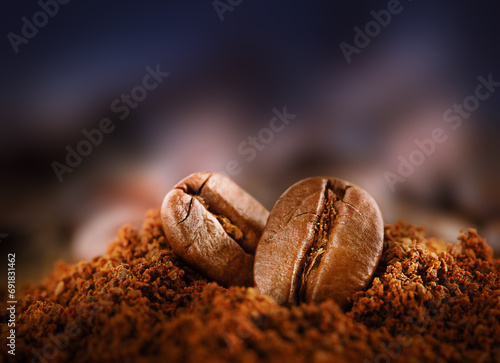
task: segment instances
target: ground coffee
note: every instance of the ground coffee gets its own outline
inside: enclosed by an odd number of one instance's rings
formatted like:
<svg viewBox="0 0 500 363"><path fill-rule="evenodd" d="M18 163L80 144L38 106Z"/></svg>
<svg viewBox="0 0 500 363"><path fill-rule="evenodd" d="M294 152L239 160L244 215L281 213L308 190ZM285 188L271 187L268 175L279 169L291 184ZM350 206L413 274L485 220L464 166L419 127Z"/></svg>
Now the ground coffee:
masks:
<svg viewBox="0 0 500 363"><path fill-rule="evenodd" d="M493 259L491 250L473 229L460 235L458 245L450 245L425 236L422 229L403 222L385 227L384 250L374 278L368 289L353 295L352 309L345 313L331 300L289 307L281 306L252 288L232 287L227 289L206 280L180 260L173 252L164 235L159 210L148 212L143 229L139 232L129 227L123 228L104 256L74 265L60 263L50 277L41 285L26 288L18 305L16 357L8 356L5 343L0 346L4 360L51 362L115 361L152 362L248 362L267 361L288 363L297 361L324 362L442 362L455 361L500 362L500 261ZM6 342L8 313L1 307L1 341Z"/></svg>

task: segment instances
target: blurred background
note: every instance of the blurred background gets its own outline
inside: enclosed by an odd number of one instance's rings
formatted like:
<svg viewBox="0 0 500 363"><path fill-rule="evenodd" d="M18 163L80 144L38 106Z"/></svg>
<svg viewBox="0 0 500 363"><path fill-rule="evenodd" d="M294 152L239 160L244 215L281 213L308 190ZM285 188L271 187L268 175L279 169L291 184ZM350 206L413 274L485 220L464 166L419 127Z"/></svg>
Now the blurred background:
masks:
<svg viewBox="0 0 500 363"><path fill-rule="evenodd" d="M165 194L181 179L194 171L223 171L231 161L239 166L233 178L270 209L286 187L304 177L327 174L349 180L368 190L380 204L386 224L403 219L426 227L429 234L454 242L461 229L476 227L500 255L500 133L500 90L491 94L455 131L443 119L443 112L474 92L480 76L500 81L499 10L493 1L400 1L401 9L348 64L339 43L354 45L355 27L365 29L375 13L388 8L388 1L196 1L73 1L48 8L54 16L40 16L41 3L26 1L4 1L1 13L0 116L0 207L1 256L16 252L18 281L38 281L45 276L58 258L72 262L100 255L125 222L140 228L146 210L159 207ZM406 159L416 147L413 139L429 139L434 128L442 128L448 138L392 192L383 173L397 173L400 156ZM81 131L98 128L102 118L110 118L115 128L69 172L64 172L60 182L52 163L66 164L67 146L74 148L87 137ZM111 104L142 84L148 67L157 68L170 74L146 95L136 92L141 101L128 106L128 116L113 111ZM296 115L281 132L268 133L274 109ZM23 19L43 25L32 29ZM247 144L250 138L257 139L258 147Z"/></svg>

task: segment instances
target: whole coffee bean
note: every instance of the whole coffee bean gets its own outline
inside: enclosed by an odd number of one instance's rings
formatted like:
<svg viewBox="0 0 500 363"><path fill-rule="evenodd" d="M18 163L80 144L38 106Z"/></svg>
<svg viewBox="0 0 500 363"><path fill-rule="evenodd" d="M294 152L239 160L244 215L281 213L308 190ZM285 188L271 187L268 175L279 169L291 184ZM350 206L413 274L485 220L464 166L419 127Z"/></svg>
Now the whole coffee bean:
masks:
<svg viewBox="0 0 500 363"><path fill-rule="evenodd" d="M348 299L354 292L365 289L370 282L382 253L383 245L383 220L377 204L366 191L345 181L331 177L314 177L299 181L282 194L272 209L267 223L260 239L255 257L254 274L255 283L259 291L273 298L280 304L297 304L301 302L318 302L331 298L345 309L348 305Z"/></svg>
<svg viewBox="0 0 500 363"><path fill-rule="evenodd" d="M231 180L222 174L205 172L201 172L190 175L178 183L166 196L162 206L161 215L165 234L175 253L181 257L191 267L207 277L218 282L224 286L238 285L249 286L253 285L253 265L255 250L269 214L268 210Z"/></svg>

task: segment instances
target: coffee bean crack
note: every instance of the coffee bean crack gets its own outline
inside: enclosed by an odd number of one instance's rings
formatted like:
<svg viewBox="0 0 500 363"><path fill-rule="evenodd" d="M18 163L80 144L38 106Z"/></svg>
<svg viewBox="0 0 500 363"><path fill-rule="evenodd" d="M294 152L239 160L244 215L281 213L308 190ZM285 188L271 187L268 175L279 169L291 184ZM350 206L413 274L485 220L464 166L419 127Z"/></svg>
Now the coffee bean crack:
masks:
<svg viewBox="0 0 500 363"><path fill-rule="evenodd" d="M221 225L224 230L231 238L237 242L242 241L244 236L243 231L237 226L231 222L229 218L220 215L210 210L210 206L206 202L200 195L203 188L211 177L211 174L202 184L198 190L188 190L188 192L191 196L191 199L186 216L181 220L178 224L182 223L189 217L192 206L194 199L197 199L217 220Z"/></svg>
<svg viewBox="0 0 500 363"><path fill-rule="evenodd" d="M298 300L301 301L305 301L307 281L311 273L319 264L323 255L326 253L329 234L332 229L337 213L334 204L337 200L342 200L343 196L338 195L334 190L333 186L329 183L325 189L323 208L318 220L315 225L313 242L309 251L308 251L304 260L302 272L300 279L300 286ZM345 195L345 190L341 193Z"/></svg>
<svg viewBox="0 0 500 363"><path fill-rule="evenodd" d="M178 225L182 223L189 217L191 210L193 202L193 197L199 196L203 188L206 184L212 175L209 175L205 181L202 184L199 189L195 191L195 190L190 189L186 192L192 197L190 201L190 203L188 207L188 210L185 217L180 221L176 224ZM203 202L202 204L207 208L206 204ZM177 187L177 189L183 189L178 187ZM201 198L201 196L199 200L203 200Z"/></svg>

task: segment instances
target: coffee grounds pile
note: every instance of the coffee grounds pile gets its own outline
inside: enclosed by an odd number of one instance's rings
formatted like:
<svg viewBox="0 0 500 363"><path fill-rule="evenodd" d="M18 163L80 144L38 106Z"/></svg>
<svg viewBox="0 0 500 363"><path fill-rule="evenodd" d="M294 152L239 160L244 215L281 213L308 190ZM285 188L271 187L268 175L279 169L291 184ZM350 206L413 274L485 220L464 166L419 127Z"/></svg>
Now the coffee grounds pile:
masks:
<svg viewBox="0 0 500 363"><path fill-rule="evenodd" d="M422 229L403 222L386 226L383 256L369 290L353 295L352 308L345 314L333 301L289 307L280 306L251 288L234 287L227 289L208 281L184 264L173 252L163 234L159 211L149 211L143 229L139 232L129 227L123 228L104 256L74 265L59 264L51 276L41 285L24 289L22 299L17 306L16 347L15 361L62 362L96 361L101 362L129 361L138 362L218 362L222 361L245 362L267 361L288 363L297 361L320 362L446 362L451 361L500 362L500 260L494 260L490 247L471 229L461 234L457 246L426 238ZM7 353L5 344L8 334L6 309L2 307L1 324L2 354L6 360L14 360Z"/></svg>

